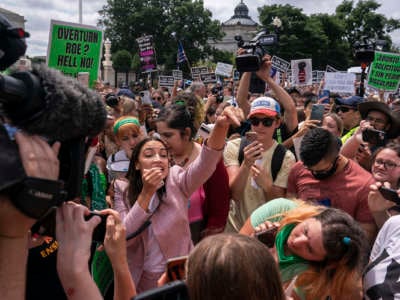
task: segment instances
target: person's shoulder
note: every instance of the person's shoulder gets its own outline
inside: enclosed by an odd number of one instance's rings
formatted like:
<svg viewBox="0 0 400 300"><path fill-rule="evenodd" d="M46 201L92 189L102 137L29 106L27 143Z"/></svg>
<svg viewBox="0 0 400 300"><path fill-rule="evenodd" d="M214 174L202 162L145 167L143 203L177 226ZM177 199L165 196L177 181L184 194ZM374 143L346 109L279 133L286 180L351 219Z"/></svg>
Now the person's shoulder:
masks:
<svg viewBox="0 0 400 300"><path fill-rule="evenodd" d="M239 147L242 139L242 137L238 137L240 138L236 138L228 141L226 145L226 147Z"/></svg>

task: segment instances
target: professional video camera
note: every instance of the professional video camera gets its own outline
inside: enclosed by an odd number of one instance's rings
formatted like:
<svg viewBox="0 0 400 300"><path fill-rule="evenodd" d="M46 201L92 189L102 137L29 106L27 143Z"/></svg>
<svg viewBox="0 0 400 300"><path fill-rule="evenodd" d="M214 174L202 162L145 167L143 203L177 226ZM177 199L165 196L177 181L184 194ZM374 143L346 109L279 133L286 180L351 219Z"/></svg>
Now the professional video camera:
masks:
<svg viewBox="0 0 400 300"><path fill-rule="evenodd" d="M18 209L31 218L39 219L52 207L57 206L65 200L69 200L80 196L84 168L85 152L88 145L87 138L95 136L104 128L106 120L106 110L100 95L79 84L77 80L64 76L59 71L49 68L44 65L35 65L31 72L17 72L8 76L0 75L0 192L10 195L11 200ZM56 141L61 141L61 148L59 152L60 170L59 181L44 180L27 177L20 159L17 145L13 140L13 134L18 128L28 133L43 136L50 144ZM0 71L4 70L13 64L26 51L25 37L29 36L23 29L13 27L6 18L0 15Z"/></svg>
<svg viewBox="0 0 400 300"><path fill-rule="evenodd" d="M375 50L382 50L383 46L387 45L386 44L386 41L382 40L378 40L372 39L366 36L363 36L360 41L355 42L353 46L354 54L354 55L358 62L368 64L372 62L373 62L374 58Z"/></svg>
<svg viewBox="0 0 400 300"><path fill-rule="evenodd" d="M234 37L237 42L238 47L246 50L245 54L238 55L236 58L236 64L238 72L251 72L258 71L262 63L262 59L264 55L268 53L267 48L268 47L278 46L278 36L276 33L268 34L266 30L262 30L251 40L245 43L240 35Z"/></svg>
<svg viewBox="0 0 400 300"><path fill-rule="evenodd" d="M216 102L218 103L222 103L224 99L224 95L223 88L220 84L218 84L213 87L212 87L211 91L212 95L216 97Z"/></svg>

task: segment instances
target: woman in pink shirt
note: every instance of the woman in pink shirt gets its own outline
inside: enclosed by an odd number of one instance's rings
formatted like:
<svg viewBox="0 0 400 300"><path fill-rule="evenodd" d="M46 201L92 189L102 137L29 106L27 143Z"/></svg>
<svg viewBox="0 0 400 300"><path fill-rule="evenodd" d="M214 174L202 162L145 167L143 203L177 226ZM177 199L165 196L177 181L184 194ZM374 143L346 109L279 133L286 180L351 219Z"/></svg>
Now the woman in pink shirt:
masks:
<svg viewBox="0 0 400 300"><path fill-rule="evenodd" d="M220 160L225 143L225 138L230 124L239 124L240 111L228 106L218 118L214 129L197 158L185 169L177 165L169 168L168 152L167 147L161 140L154 138L146 138L135 147L132 154L130 166L126 180L120 180L116 181L115 202L115 208L120 214L127 229L128 240L128 262L133 279L136 284L138 292L142 292L146 290L157 286L157 280L165 270L165 262L170 258L188 254L193 245L191 241L187 209L189 197L211 176Z"/></svg>

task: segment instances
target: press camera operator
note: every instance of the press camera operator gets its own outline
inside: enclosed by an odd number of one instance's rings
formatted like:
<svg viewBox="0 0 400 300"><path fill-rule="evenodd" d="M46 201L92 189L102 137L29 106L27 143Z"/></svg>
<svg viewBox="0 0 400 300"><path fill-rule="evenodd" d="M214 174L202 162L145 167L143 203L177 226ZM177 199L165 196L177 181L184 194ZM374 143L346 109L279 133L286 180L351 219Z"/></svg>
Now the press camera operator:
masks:
<svg viewBox="0 0 400 300"><path fill-rule="evenodd" d="M2 193L0 196L0 293L3 299L25 299L26 270L28 247L29 231L36 220L27 216L14 206L11 200L14 195ZM59 171L59 162L57 156L61 144L57 142L51 146L42 138L38 136L30 136L22 132L16 132L15 139L19 148L19 153L26 175L32 178L37 178L54 181L58 179Z"/></svg>

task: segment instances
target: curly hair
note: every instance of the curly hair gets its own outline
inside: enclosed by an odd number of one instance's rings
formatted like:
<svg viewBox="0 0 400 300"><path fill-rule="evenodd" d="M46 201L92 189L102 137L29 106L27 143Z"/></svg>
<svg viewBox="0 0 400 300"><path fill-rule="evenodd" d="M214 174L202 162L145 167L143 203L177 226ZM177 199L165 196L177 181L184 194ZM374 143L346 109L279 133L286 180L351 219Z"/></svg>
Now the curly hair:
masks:
<svg viewBox="0 0 400 300"><path fill-rule="evenodd" d="M194 127L197 131L199 128L205 116L204 106L202 102L192 93L185 92L177 95L173 100L173 104L183 103L191 114L192 114L193 118Z"/></svg>
<svg viewBox="0 0 400 300"><path fill-rule="evenodd" d="M300 150L300 157L306 167L311 167L319 163L324 158L332 159L338 156L340 148L340 145L337 138L331 133L323 128L318 127L312 129L305 134L301 143Z"/></svg>

